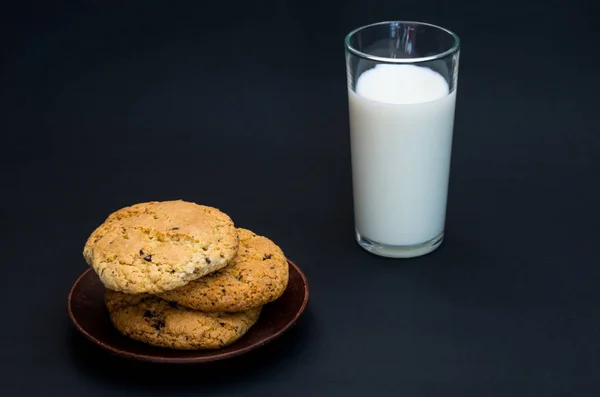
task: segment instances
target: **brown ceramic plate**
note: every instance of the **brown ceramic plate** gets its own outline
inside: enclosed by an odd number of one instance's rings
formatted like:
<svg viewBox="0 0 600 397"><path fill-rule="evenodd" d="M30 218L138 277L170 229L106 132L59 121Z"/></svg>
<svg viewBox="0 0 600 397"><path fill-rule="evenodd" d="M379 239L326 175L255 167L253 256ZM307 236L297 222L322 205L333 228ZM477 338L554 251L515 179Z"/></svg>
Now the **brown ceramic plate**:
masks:
<svg viewBox="0 0 600 397"><path fill-rule="evenodd" d="M185 364L190 363L201 363L226 359L249 352L266 344L279 336L293 325L306 308L309 297L309 290L306 278L302 272L292 261L288 260L289 268L289 283L283 295L277 300L264 306L258 321L242 338L233 344L222 349L203 351L184 351L155 347L132 340L120 334L111 324L108 313L104 305L104 286L91 268L86 270L75 282L68 296L68 316L78 331L91 341L111 353L126 358L152 362Z"/></svg>

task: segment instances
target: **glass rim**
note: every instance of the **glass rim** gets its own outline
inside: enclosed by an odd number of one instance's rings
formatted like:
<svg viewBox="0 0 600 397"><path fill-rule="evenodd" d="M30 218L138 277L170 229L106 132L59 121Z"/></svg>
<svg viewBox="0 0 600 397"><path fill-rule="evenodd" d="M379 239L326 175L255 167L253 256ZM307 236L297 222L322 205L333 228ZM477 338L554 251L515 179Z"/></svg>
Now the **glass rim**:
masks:
<svg viewBox="0 0 600 397"><path fill-rule="evenodd" d="M393 20L391 21L386 21L378 22L356 28L346 35L344 42L346 50L359 57L374 61L387 63L410 64L431 61L443 58L453 54L460 50L460 38L453 32L440 26L424 22L412 21ZM412 24L430 27L440 30L450 35L454 41L452 47L445 51L432 55L424 57L408 58L390 58L371 55L354 48L350 43L350 39L357 33L368 28L380 25L388 25L393 23L404 24Z"/></svg>

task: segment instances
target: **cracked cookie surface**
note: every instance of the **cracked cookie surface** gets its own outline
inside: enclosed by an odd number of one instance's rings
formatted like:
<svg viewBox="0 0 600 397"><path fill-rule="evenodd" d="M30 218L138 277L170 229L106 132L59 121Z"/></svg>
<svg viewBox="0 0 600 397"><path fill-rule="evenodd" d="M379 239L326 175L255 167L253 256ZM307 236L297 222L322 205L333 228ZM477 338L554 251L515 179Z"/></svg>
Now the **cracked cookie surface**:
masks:
<svg viewBox="0 0 600 397"><path fill-rule="evenodd" d="M229 216L215 208L180 200L142 203L123 208L109 215L105 221L90 236L85 245L83 253L85 260L96 272L107 289L133 294L146 293L159 293L180 287L191 281L229 265L236 254L238 246L238 236L233 222Z"/></svg>
<svg viewBox="0 0 600 397"><path fill-rule="evenodd" d="M107 290L105 294L105 302L112 324L121 334L138 341L156 346L182 350L218 349L233 343L242 337L257 321L261 311L261 307L238 313L207 313L188 309L161 299L155 296L146 294L130 295L114 291Z"/></svg>
<svg viewBox="0 0 600 397"><path fill-rule="evenodd" d="M237 312L264 305L280 297L286 289L289 277L289 266L283 252L276 244L266 237L260 236L247 229L238 228L239 244L238 252L231 265L211 274L191 282L185 286L157 295L164 299L195 310L200 310L208 312Z"/></svg>

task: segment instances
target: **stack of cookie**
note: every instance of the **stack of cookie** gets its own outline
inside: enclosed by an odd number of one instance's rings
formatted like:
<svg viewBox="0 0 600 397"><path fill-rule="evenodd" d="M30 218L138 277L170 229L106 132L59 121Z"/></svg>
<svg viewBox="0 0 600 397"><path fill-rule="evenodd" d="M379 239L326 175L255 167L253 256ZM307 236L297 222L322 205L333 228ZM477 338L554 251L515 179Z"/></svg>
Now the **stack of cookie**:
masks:
<svg viewBox="0 0 600 397"><path fill-rule="evenodd" d="M258 320L262 306L279 298L286 289L288 281L288 265L282 250L270 240L245 229L237 228L229 216L215 208L179 200L173 201L140 203L114 212L88 238L83 253L85 260L95 271L106 288L105 302L112 323L119 332L133 339L156 346L187 350L198 349L217 349L231 344L243 336Z"/></svg>

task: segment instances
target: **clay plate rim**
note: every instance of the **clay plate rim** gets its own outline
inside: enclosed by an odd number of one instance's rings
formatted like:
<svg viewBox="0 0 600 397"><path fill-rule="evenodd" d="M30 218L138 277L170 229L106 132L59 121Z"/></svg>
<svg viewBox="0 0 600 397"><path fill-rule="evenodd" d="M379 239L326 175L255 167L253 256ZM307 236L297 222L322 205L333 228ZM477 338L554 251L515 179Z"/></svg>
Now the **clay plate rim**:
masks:
<svg viewBox="0 0 600 397"><path fill-rule="evenodd" d="M309 300L309 286L305 275L295 263L289 259L287 260L290 270L290 281L292 280L291 273L294 272L300 277L301 289L303 293L303 299L301 304L291 319L282 327L253 343L236 349L225 352L218 350L209 351L205 350L197 350L201 356L191 356L181 357L150 355L126 351L120 349L100 340L86 330L79 322L72 308L74 291L89 273L94 271L90 268L86 269L76 280L70 290L68 296L67 308L68 316L71 322L79 332L89 340L103 349L113 354L124 358L148 362L178 364L192 364L212 362L231 358L242 355L261 347L272 341L281 335L297 322L298 318L302 315L306 308ZM260 318L253 328L260 326ZM165 349L171 352L177 352L177 350ZM188 354L192 351L180 351ZM234 347L239 341L230 346ZM140 343L136 341L131 342L135 344ZM155 347L157 350L162 348Z"/></svg>

